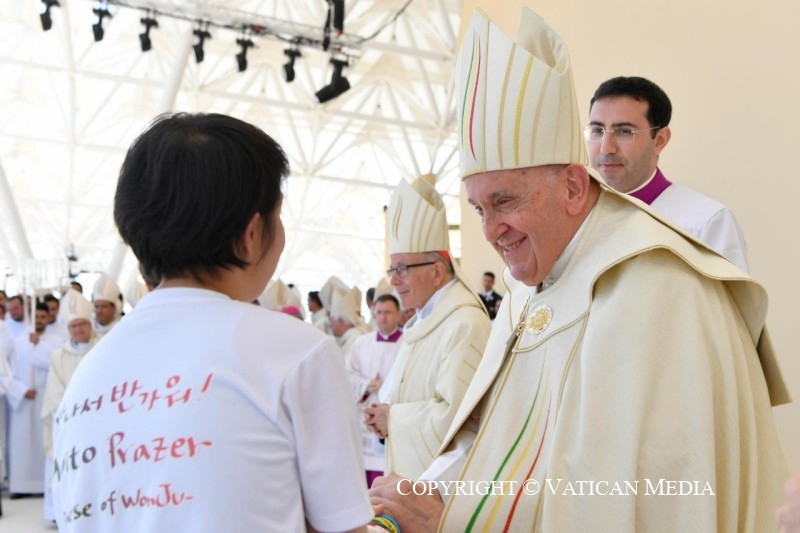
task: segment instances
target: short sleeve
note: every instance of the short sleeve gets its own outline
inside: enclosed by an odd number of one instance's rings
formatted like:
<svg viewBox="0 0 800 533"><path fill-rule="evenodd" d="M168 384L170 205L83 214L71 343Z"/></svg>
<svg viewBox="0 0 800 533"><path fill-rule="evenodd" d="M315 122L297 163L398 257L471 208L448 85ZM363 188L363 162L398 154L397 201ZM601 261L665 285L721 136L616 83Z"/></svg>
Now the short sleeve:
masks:
<svg viewBox="0 0 800 533"><path fill-rule="evenodd" d="M286 379L282 393L282 407L287 411L296 445L298 468L306 517L310 524L319 531L337 531L353 529L367 524L374 515L367 496L365 472L360 452L361 448L350 386L340 352L332 339L326 338L318 343L299 363Z"/></svg>

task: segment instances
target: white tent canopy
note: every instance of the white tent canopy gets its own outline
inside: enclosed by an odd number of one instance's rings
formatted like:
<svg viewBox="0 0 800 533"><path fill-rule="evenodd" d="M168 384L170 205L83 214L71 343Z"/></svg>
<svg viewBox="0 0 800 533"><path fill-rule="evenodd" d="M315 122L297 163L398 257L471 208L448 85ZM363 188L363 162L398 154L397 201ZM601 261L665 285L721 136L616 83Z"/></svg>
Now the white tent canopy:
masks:
<svg viewBox="0 0 800 533"><path fill-rule="evenodd" d="M238 72L235 57L242 31L215 27L214 23L258 26L321 39L329 5L324 0L247 0L115 2L107 6L114 18L103 20L105 38L95 43L92 32L97 3L86 0L64 0L50 10L53 28L43 32L40 16L45 4L28 0L9 0L0 13L0 96L0 269L6 277L4 285L13 291L31 258L38 264L63 265L64 272L105 271L118 279L124 293L136 277L136 261L124 248L113 224L112 207L117 174L128 145L152 118L165 111L214 112L229 114L257 124L281 143L290 159L292 174L287 183L282 215L287 232L287 246L275 275L306 290L318 289L331 274L352 285L367 287L380 278L385 265L384 208L397 181L433 171L437 176L437 188L445 196L452 225L460 220L452 68L460 8L456 0L346 0L345 34L332 36L350 62L344 73L353 88L323 105L313 95L331 79L331 50L301 46L293 83L283 80L287 43L274 37L253 35L246 71ZM204 43L205 61L197 63L192 49L199 20L210 21L211 38ZM156 19L159 27L151 29L152 50L141 52L139 38L146 15Z"/></svg>

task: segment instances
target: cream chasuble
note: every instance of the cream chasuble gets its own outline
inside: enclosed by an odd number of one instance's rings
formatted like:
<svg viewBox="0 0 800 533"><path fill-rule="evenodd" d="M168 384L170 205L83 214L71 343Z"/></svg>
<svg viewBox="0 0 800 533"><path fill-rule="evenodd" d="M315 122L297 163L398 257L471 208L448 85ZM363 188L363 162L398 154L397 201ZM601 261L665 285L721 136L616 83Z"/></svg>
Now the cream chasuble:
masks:
<svg viewBox="0 0 800 533"><path fill-rule="evenodd" d="M389 428L385 470L416 479L431 464L451 423L478 365L489 335L491 324L479 299L460 280L445 289L432 311L422 322L412 324L404 330L401 349L398 354L390 399Z"/></svg>
<svg viewBox="0 0 800 533"><path fill-rule="evenodd" d="M466 483L460 494L451 483L447 504L440 526L440 531L767 531L774 526L774 512L781 500L781 482L787 474L770 410L770 391L776 404L788 400L764 328L766 297L763 289L729 262L678 235L645 211L606 189L600 197L569 264L553 286L539 294L504 273L508 290L479 369L445 440L446 447L472 415L480 417L480 428L458 479Z"/></svg>

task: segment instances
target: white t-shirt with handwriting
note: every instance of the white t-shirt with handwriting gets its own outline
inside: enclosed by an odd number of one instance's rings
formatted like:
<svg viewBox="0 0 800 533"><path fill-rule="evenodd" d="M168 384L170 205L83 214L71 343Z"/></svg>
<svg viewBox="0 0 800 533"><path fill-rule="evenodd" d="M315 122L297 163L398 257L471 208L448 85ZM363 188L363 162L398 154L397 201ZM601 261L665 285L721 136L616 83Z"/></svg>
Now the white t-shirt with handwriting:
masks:
<svg viewBox="0 0 800 533"><path fill-rule="evenodd" d="M82 360L69 384L54 420L55 467L52 486L58 525L61 532L136 532L304 531L306 520L319 531L349 530L365 524L374 516L366 494L357 425L344 365L334 340L294 317L233 300L220 293L202 289L170 288L152 291Z"/></svg>

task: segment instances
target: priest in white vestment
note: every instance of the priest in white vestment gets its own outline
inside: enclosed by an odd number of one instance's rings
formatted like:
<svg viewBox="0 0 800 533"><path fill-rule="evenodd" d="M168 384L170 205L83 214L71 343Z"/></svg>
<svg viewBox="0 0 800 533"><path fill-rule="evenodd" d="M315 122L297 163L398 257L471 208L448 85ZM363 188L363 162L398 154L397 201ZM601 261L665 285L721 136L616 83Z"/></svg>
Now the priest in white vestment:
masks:
<svg viewBox="0 0 800 533"><path fill-rule="evenodd" d="M12 372L9 363L9 358L13 345L13 341L14 337L5 321L0 320L0 479L5 479L7 466L5 463L6 433L6 420L5 395L6 391L10 385L12 377Z"/></svg>
<svg viewBox="0 0 800 533"><path fill-rule="evenodd" d="M310 314L310 322L318 329L331 336L328 312L323 306L322 302L319 296L319 291L310 291L307 296L307 304Z"/></svg>
<svg viewBox="0 0 800 533"><path fill-rule="evenodd" d="M609 189L587 165L568 53L562 39L533 12L524 7L516 43L479 11L472 17L456 67L456 93L465 98L460 105L460 164L469 200L481 217L484 235L507 264L502 280L507 289L480 366L432 466L421 477L434 483L430 491L413 491L410 482L392 475L375 481L371 499L408 531L672 532L677 531L763 532L773 530L783 481L788 476L770 407L790 401L764 323L767 306L765 290L735 265L662 218L643 203Z"/></svg>
<svg viewBox="0 0 800 533"><path fill-rule="evenodd" d="M6 391L6 398L9 409L8 455L9 491L12 495L35 494L43 494L44 466L44 454L43 431L40 416L51 353L57 348L61 337L45 330L50 314L45 304L39 304L36 309L33 332L16 336L9 361L13 376Z"/></svg>
<svg viewBox="0 0 800 533"><path fill-rule="evenodd" d="M26 319L23 299L21 295L17 295L7 299L7 309L5 322L14 337L27 330L30 324L30 321Z"/></svg>
<svg viewBox="0 0 800 533"><path fill-rule="evenodd" d="M367 332L368 330L359 313L361 294L358 289L349 287L339 278L332 276L320 290L320 296L328 313L328 320L331 331L341 349L345 361L349 358L356 340Z"/></svg>
<svg viewBox="0 0 800 533"><path fill-rule="evenodd" d="M362 335L356 339L346 365L361 423L362 455L367 473L367 485L371 486L373 480L383 473L385 446L364 424L362 411L364 407L379 403L378 394L395 361L399 349L403 331L399 329L400 304L392 294L381 294L374 300L373 307L377 331Z"/></svg>
<svg viewBox="0 0 800 533"><path fill-rule="evenodd" d="M491 327L487 312L476 293L467 285L450 255L448 229L444 203L432 184L433 176L428 174L411 185L403 179L394 192L389 209L389 248L391 267L387 272L404 308L416 308L416 315L406 324L393 378L389 402L365 409L369 419L368 424L376 434L387 439L385 471L416 478L430 465L459 406L477 367Z"/></svg>
<svg viewBox="0 0 800 533"><path fill-rule="evenodd" d="M650 205L654 210L730 260L747 273L748 269L745 238L734 214L720 202L682 185L670 182L658 166L659 155L671 139L670 121L672 110L670 99L663 90L650 80L639 77L625 77L619 76L603 82L596 90L591 100L589 123L584 130L591 164L611 187L620 192L626 193Z"/></svg>
<svg viewBox="0 0 800 533"><path fill-rule="evenodd" d="M43 299L49 310L49 321L46 328L62 338L65 343L69 338L67 327L60 318L59 314L60 304L58 299L52 294L46 294Z"/></svg>

